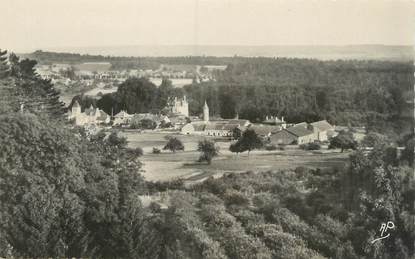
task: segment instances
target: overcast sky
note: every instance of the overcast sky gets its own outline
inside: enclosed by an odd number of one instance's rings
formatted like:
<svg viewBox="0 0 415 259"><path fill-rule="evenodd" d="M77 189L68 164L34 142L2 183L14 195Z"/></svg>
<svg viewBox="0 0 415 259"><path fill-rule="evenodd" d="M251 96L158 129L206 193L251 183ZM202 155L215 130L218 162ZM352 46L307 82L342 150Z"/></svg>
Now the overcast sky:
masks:
<svg viewBox="0 0 415 259"><path fill-rule="evenodd" d="M361 44L412 45L415 38L415 1L389 0L306 0L302 1L288 0L107 0L0 0L0 47L20 52L51 47L75 47L129 45L245 45L338 45Z"/></svg>

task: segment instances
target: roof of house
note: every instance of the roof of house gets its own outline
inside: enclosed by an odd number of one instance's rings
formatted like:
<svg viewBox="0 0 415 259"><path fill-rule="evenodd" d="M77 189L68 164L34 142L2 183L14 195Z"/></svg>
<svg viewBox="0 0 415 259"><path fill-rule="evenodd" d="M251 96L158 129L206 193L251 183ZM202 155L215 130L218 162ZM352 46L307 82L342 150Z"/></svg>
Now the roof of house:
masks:
<svg viewBox="0 0 415 259"><path fill-rule="evenodd" d="M230 131L239 126L239 124L226 123L222 122L212 122L208 124L207 124L205 128L205 130L221 130Z"/></svg>
<svg viewBox="0 0 415 259"><path fill-rule="evenodd" d="M311 123L312 126L317 128L321 131L333 130L335 128L332 125L325 120L320 120L322 121L319 121Z"/></svg>
<svg viewBox="0 0 415 259"><path fill-rule="evenodd" d="M284 129L275 133L270 136L271 141L275 141L279 142L279 140L282 140L282 142L286 142L286 144L291 144L296 138L296 136L292 133L291 133L285 129Z"/></svg>
<svg viewBox="0 0 415 259"><path fill-rule="evenodd" d="M194 123L196 124L192 124L194 128L195 131L204 131L206 126L206 124L202 123Z"/></svg>
<svg viewBox="0 0 415 259"><path fill-rule="evenodd" d="M247 128L252 129L259 135L263 135L263 136L267 135L271 133L274 133L280 130L280 127L267 125L252 125Z"/></svg>
<svg viewBox="0 0 415 259"><path fill-rule="evenodd" d="M238 124L239 126L243 126L247 124L248 123L250 123L249 120L237 119L232 119L227 122L230 124Z"/></svg>
<svg viewBox="0 0 415 259"><path fill-rule="evenodd" d="M287 131L298 137L300 137L309 135L313 134L313 131L308 130L308 129L301 126L296 126L292 127L285 129Z"/></svg>
<svg viewBox="0 0 415 259"><path fill-rule="evenodd" d="M132 115L131 115L126 112L122 110L123 111L121 111L115 115L113 116L116 118L125 118L134 116Z"/></svg>
<svg viewBox="0 0 415 259"><path fill-rule="evenodd" d="M293 126L294 127L302 127L307 128L308 127L308 123L306 122L300 122L302 123L298 123Z"/></svg>

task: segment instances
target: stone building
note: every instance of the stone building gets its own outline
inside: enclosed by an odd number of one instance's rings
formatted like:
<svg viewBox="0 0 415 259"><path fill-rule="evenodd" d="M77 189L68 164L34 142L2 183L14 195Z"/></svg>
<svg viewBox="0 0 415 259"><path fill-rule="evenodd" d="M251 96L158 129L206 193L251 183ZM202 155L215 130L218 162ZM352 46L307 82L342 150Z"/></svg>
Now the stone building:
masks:
<svg viewBox="0 0 415 259"><path fill-rule="evenodd" d="M82 112L80 104L79 104L76 100L72 106L71 112L67 115L69 120L73 120L76 125L81 126L87 125L90 124L105 124L109 123L111 119L110 116L103 111L98 108L94 108L92 105L88 108L83 111L85 112Z"/></svg>
<svg viewBox="0 0 415 259"><path fill-rule="evenodd" d="M170 102L170 112L177 115L182 115L188 117L189 117L189 110L188 103L185 95L183 98L184 99L179 99L176 97L172 100Z"/></svg>

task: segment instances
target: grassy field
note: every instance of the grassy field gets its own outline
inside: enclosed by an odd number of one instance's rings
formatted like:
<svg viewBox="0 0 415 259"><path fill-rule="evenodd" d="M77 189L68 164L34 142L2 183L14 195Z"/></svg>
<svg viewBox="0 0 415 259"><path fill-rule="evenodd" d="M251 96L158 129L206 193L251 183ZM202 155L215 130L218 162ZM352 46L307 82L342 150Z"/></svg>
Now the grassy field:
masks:
<svg viewBox="0 0 415 259"><path fill-rule="evenodd" d="M214 159L210 165L196 162L199 156L199 152L197 152L197 142L205 137L199 136L193 136L168 133L158 133L154 132L148 133L141 133L130 131L120 133L127 138L131 147L143 147L144 155L139 159L143 162L142 173L147 180L154 181L164 181L182 178L191 181L200 181L205 179L210 176L218 177L227 172L264 171L270 170L275 171L287 169L294 169L300 166L316 168L339 167L344 167L348 154L337 151L323 152L318 152L304 151L292 147L282 151L263 151L265 150L252 151L249 156L245 153L237 155L228 151L230 142L216 142L220 149L220 155ZM185 147L185 151L179 151L175 153L168 151L164 151L160 154L152 154L153 146L162 149L166 142L165 137L169 135L174 136L180 139L183 143Z"/></svg>

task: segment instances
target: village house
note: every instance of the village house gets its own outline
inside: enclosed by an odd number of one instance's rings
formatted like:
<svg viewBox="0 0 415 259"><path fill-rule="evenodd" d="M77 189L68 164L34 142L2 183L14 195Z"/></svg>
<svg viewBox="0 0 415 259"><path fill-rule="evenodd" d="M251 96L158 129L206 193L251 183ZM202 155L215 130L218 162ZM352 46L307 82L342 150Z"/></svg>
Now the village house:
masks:
<svg viewBox="0 0 415 259"><path fill-rule="evenodd" d="M278 144L298 144L298 145L310 143L316 141L324 142L328 140L335 135L334 127L325 120L314 122L309 124L305 122L295 124L294 126L283 129L272 135L270 137L271 142Z"/></svg>
<svg viewBox="0 0 415 259"><path fill-rule="evenodd" d="M81 110L81 106L76 100L72 106L71 112L67 115L69 120L74 120L75 124L79 126L82 126L90 124L108 124L111 120L110 116L103 111L98 108L94 108L92 105L83 112Z"/></svg>
<svg viewBox="0 0 415 259"><path fill-rule="evenodd" d="M232 136L232 133L234 129L239 127L239 125L237 124L233 124L226 121L219 121L217 122L212 122L207 124L204 131L204 135L218 137L228 137Z"/></svg>
<svg viewBox="0 0 415 259"><path fill-rule="evenodd" d="M182 115L186 117L189 117L189 112L188 103L185 95L183 98L184 99L178 99L176 96L174 99L170 99L168 102L168 104L167 108L169 112L173 116Z"/></svg>
<svg viewBox="0 0 415 259"><path fill-rule="evenodd" d="M265 139L267 139L273 134L281 130L282 129L281 126L271 125L255 124L251 124L248 128L253 130L257 133L256 134Z"/></svg>
<svg viewBox="0 0 415 259"><path fill-rule="evenodd" d="M198 121L194 122L188 123L181 128L181 133L185 135L194 135L192 134L199 135L203 135L206 127L206 123L202 121Z"/></svg>
<svg viewBox="0 0 415 259"><path fill-rule="evenodd" d="M330 124L325 120L321 120L316 122L310 123L310 125L316 136L315 136L317 140L322 142L326 141L335 134L335 127Z"/></svg>
<svg viewBox="0 0 415 259"><path fill-rule="evenodd" d="M272 144L282 144L286 145L293 144L298 144L298 145L310 143L315 141L316 140L314 131L308 129L302 126L293 126L295 127L291 127L284 129L283 129L272 135L269 138Z"/></svg>
<svg viewBox="0 0 415 259"><path fill-rule="evenodd" d="M113 125L122 125L129 124L134 115L130 114L129 114L125 111L121 110L120 112L115 115L114 114L113 121Z"/></svg>
<svg viewBox="0 0 415 259"><path fill-rule="evenodd" d="M274 125L278 126L282 129L287 127L287 123L285 122L284 117L280 117L282 118L280 119L276 116L266 116L266 119L262 122L265 124Z"/></svg>

